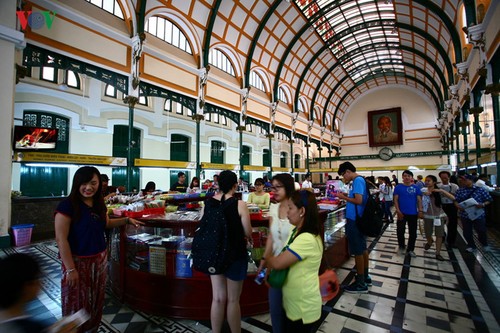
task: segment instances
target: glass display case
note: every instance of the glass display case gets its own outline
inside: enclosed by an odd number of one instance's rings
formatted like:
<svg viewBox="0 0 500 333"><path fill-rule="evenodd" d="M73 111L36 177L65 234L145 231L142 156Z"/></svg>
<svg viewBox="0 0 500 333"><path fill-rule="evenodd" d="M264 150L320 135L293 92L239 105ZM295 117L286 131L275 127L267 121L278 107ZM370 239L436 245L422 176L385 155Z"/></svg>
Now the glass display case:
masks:
<svg viewBox="0 0 500 333"><path fill-rule="evenodd" d="M128 225L112 230L110 246L110 283L112 291L124 302L139 310L170 317L203 320L209 319L212 295L210 277L191 269L190 255L192 239L200 217L197 212L176 212L158 216L144 217L140 219L145 224L138 228ZM348 258L347 249L343 228L344 219L343 208L334 212L320 211L320 217L324 224L325 249L326 263L331 267L336 267ZM254 282L257 267L255 263L250 263L247 278L244 282L240 303L242 316L251 316L268 312L268 290L265 284L260 285ZM252 220L254 247L251 252L252 261L258 262L263 253L267 236L268 219L263 218L258 220Z"/></svg>

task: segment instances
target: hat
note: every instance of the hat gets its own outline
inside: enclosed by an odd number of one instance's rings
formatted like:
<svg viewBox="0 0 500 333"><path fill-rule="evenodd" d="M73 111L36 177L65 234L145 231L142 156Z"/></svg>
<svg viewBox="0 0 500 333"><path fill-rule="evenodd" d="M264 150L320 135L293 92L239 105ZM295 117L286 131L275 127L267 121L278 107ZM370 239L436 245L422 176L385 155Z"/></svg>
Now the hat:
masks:
<svg viewBox="0 0 500 333"><path fill-rule="evenodd" d="M109 177L105 174L101 174L101 181L109 181Z"/></svg>
<svg viewBox="0 0 500 333"><path fill-rule="evenodd" d="M460 177L460 178L474 181L475 180L475 176L470 174L466 174L468 173L458 176Z"/></svg>

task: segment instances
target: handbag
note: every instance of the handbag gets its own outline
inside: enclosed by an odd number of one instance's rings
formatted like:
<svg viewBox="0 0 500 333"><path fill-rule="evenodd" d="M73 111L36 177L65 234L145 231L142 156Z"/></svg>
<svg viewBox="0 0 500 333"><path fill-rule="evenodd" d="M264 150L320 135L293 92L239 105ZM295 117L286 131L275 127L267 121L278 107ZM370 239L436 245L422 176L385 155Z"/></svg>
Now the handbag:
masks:
<svg viewBox="0 0 500 333"><path fill-rule="evenodd" d="M279 270L275 269L272 269L269 275L267 280L270 286L274 288L282 288L286 280L289 270L290 267L287 267L287 268ZM295 228L292 233L287 244L282 250L281 252L284 252L289 246L293 241L295 233L297 229Z"/></svg>

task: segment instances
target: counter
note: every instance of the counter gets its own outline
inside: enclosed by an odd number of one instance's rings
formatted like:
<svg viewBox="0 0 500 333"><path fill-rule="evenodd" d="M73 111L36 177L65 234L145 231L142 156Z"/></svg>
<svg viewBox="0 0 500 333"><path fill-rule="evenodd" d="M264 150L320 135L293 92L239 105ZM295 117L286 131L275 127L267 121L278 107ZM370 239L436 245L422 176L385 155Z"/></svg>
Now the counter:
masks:
<svg viewBox="0 0 500 333"><path fill-rule="evenodd" d="M113 229L110 247L110 279L111 290L120 300L141 311L174 318L184 318L198 320L206 320L210 318L210 310L212 295L210 279L207 275L191 270L189 257L190 247L189 240L194 234L198 221L189 220L189 216L182 220L173 220L171 213L164 216L146 217L140 219L146 224L137 229L130 225ZM343 226L343 208L331 213L324 211L320 212L320 217L324 224L326 265L336 267L348 259L347 248ZM244 283L240 303L242 317L252 316L269 312L267 286L254 283L255 273L249 272ZM252 220L254 247L264 247L266 230L269 220L264 219ZM263 251L252 251L252 257L261 257ZM256 241L256 237L263 242Z"/></svg>

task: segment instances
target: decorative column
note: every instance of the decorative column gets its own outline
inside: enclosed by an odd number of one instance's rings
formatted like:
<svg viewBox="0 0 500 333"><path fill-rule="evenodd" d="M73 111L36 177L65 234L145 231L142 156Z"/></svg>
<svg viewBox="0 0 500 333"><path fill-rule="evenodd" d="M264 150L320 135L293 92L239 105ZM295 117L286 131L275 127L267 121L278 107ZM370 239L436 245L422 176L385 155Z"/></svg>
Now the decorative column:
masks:
<svg viewBox="0 0 500 333"><path fill-rule="evenodd" d="M132 187L132 181L134 162L132 153L132 149L135 144L133 140L133 135L134 113L134 108L138 101L138 97L130 95L123 99L124 103L128 104L129 109L128 126L128 136L127 159L127 180L126 187L129 191Z"/></svg>
<svg viewBox="0 0 500 333"><path fill-rule="evenodd" d="M319 156L319 168L321 171L322 167L322 153L323 147L322 149L323 136L325 131L325 127L323 126L321 127L320 140L320 144L318 148ZM320 177L320 182L323 183L324 178L323 172L321 172Z"/></svg>
<svg viewBox="0 0 500 333"><path fill-rule="evenodd" d="M270 129L268 134L267 135L269 147L269 154L271 161L270 165L271 163L270 169L268 173L268 178L271 179L272 177L273 158L272 149L272 139L274 139L275 119L278 102L274 102L269 106L271 107L270 122Z"/></svg>
<svg viewBox="0 0 500 333"><path fill-rule="evenodd" d="M198 100L196 112L191 118L196 122L196 157L196 177L200 178L201 172L201 167L200 146L201 136L200 123L204 118L205 100L206 92L206 88L210 67L209 65L199 70L199 85Z"/></svg>
<svg viewBox="0 0 500 333"><path fill-rule="evenodd" d="M247 102L250 90L250 86L242 91L242 107L240 117L240 122L238 127L237 125L237 129L239 133L239 138L240 142L239 147L240 157L239 162L240 166L239 177L243 177L244 170L243 159L244 155L243 148L243 132L246 128L247 110Z"/></svg>
<svg viewBox="0 0 500 333"><path fill-rule="evenodd" d="M308 132L306 146L305 144L306 150L306 171L308 174L309 170L309 149L311 146L310 141L311 143L311 133L313 121L311 120L309 120L308 125Z"/></svg>

